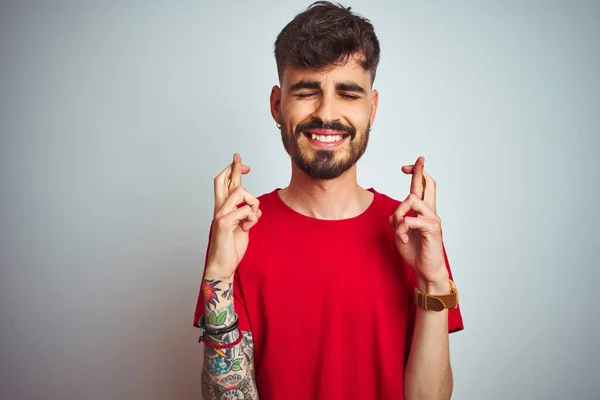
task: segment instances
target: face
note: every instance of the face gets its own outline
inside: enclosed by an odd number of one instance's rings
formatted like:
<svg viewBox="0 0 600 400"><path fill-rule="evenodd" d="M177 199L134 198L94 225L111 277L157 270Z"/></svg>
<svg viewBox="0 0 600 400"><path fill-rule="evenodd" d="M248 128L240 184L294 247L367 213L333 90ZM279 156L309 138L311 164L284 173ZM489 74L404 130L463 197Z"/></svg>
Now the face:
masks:
<svg viewBox="0 0 600 400"><path fill-rule="evenodd" d="M371 90L370 73L362 68L356 57L351 57L347 63L330 67L321 71L314 71L292 67L286 67L280 87L274 87L271 94L271 110L276 122L281 124L281 135L284 146L296 166L310 177L320 180L328 180L336 178L355 165L366 150L370 127L373 122L377 106L378 96L376 91Z"/></svg>

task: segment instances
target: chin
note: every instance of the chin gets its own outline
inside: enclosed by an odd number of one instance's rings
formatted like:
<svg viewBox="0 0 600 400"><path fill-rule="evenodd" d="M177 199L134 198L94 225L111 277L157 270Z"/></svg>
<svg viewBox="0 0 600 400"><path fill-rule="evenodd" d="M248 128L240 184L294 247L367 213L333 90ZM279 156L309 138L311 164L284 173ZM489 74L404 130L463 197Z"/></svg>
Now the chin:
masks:
<svg viewBox="0 0 600 400"><path fill-rule="evenodd" d="M293 157L292 159L295 165L308 176L317 180L330 180L338 178L353 166L353 164L337 160L331 160L329 163L328 160L317 160L315 156L310 160L300 157Z"/></svg>

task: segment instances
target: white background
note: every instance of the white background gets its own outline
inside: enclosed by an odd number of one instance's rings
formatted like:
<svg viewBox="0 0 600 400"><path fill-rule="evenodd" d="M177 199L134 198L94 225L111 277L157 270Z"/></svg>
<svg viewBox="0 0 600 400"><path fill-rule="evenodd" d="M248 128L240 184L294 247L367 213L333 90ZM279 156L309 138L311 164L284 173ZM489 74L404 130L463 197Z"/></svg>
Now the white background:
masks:
<svg viewBox="0 0 600 400"><path fill-rule="evenodd" d="M199 399L202 349L192 324L212 209L212 179L237 151L254 168L244 185L257 195L288 184L289 161L269 112L268 95L277 80L272 44L283 26L310 3L302 1L88 2L3 1L0 6L0 399ZM599 397L598 285L600 132L600 3L589 1L357 1L347 4L371 19L381 42L382 56L375 85L380 92L380 105L369 148L359 166L359 182L402 200L408 194L409 178L402 175L399 167L424 154L427 168L438 183L438 202L449 256L461 295L466 330L451 337L451 349L455 378L455 399L591 399Z"/></svg>

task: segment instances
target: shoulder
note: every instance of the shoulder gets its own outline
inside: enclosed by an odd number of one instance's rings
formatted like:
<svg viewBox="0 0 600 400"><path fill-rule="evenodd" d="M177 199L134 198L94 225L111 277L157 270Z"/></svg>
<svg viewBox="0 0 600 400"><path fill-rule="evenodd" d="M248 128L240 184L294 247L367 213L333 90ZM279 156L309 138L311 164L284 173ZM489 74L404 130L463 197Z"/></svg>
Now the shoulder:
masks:
<svg viewBox="0 0 600 400"><path fill-rule="evenodd" d="M276 193L281 189L277 188L269 192L264 193L258 196L259 201L272 201L276 198L274 197L279 195Z"/></svg>
<svg viewBox="0 0 600 400"><path fill-rule="evenodd" d="M391 197L383 193L379 192L373 188L368 189L373 192L375 196L374 202L388 215L394 212L401 203L401 201Z"/></svg>
<svg viewBox="0 0 600 400"><path fill-rule="evenodd" d="M279 199L278 191L281 189L277 188L269 192L261 194L256 198L259 200L261 209L277 207Z"/></svg>
<svg viewBox="0 0 600 400"><path fill-rule="evenodd" d="M273 219L275 220L279 220L289 215L289 210L288 210L278 194L279 188L276 188L269 192L264 193L258 196L259 206L262 212L261 224L256 225L265 225L265 222Z"/></svg>

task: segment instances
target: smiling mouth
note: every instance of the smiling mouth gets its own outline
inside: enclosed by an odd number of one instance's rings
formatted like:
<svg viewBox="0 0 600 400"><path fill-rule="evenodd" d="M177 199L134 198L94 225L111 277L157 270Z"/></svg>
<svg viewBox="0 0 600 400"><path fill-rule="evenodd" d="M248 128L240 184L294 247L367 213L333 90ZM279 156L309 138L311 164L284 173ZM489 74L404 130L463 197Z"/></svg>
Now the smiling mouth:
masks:
<svg viewBox="0 0 600 400"><path fill-rule="evenodd" d="M337 134L319 135L314 133L304 132L303 133L306 137L312 141L320 143L335 143L340 142L350 136L349 134Z"/></svg>

